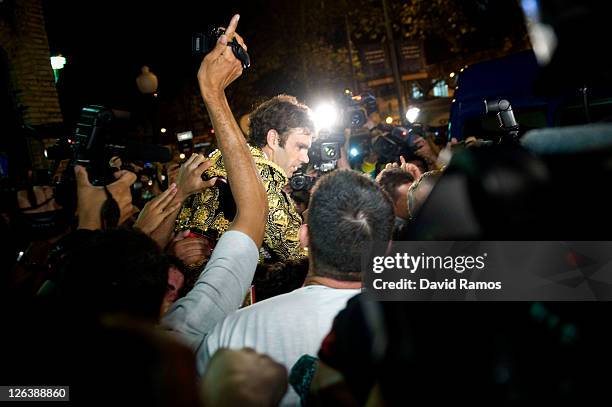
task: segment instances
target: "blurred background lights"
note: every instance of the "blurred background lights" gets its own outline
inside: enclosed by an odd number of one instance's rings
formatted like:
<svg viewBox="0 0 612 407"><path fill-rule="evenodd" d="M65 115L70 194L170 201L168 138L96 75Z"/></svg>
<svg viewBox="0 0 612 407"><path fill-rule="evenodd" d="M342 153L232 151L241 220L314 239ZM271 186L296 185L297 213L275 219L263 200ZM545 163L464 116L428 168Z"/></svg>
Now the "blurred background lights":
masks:
<svg viewBox="0 0 612 407"><path fill-rule="evenodd" d="M318 105L313 112L313 120L317 129L328 129L332 127L336 122L338 117L338 112L335 106L330 103L323 103Z"/></svg>
<svg viewBox="0 0 612 407"><path fill-rule="evenodd" d="M66 58L60 55L61 56L53 56L49 59L51 60L51 65L53 69L61 69L65 66L66 62Z"/></svg>
<svg viewBox="0 0 612 407"><path fill-rule="evenodd" d="M410 123L414 123L417 119L420 112L420 109L417 107L411 107L407 110L406 114L406 118Z"/></svg>

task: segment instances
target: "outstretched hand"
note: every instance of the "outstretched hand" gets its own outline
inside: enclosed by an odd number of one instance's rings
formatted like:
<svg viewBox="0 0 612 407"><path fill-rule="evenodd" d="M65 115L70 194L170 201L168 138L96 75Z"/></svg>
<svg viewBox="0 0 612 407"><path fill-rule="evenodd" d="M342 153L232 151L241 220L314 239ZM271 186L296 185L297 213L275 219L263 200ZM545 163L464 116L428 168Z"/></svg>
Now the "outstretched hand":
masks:
<svg viewBox="0 0 612 407"><path fill-rule="evenodd" d="M422 173L419 168L419 167L412 163L408 163L403 156L400 156L400 168L404 171L410 174L413 178L415 180L419 179L421 177Z"/></svg>
<svg viewBox="0 0 612 407"><path fill-rule="evenodd" d="M424 159L429 165L435 164L440 150L432 141L429 137L425 138L418 136L414 143L416 148L415 153L418 156Z"/></svg>
<svg viewBox="0 0 612 407"><path fill-rule="evenodd" d="M177 190L176 184L172 184L167 190L148 202L141 211L134 225L146 234L149 235L158 228L161 223L181 206L182 202L174 200Z"/></svg>
<svg viewBox="0 0 612 407"><path fill-rule="evenodd" d="M400 156L400 162L399 164L395 162L386 164L384 169L379 174L377 177L377 181L379 181L381 176L385 170L396 168L399 168L404 171L408 173L412 176L415 181L420 178L422 174L421 170L414 164L406 162L405 158L402 156Z"/></svg>
<svg viewBox="0 0 612 407"><path fill-rule="evenodd" d="M214 185L217 179L216 176L206 181L202 180L202 175L212 164L212 162L200 154L195 153L180 167L176 182L178 191L177 194L177 199L181 202L193 193L201 191Z"/></svg>

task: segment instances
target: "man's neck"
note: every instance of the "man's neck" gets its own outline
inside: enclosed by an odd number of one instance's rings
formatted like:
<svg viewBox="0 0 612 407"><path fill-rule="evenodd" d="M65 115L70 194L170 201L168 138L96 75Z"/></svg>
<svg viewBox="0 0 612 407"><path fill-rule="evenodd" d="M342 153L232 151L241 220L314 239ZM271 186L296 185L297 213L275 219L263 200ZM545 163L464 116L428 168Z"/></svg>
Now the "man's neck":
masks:
<svg viewBox="0 0 612 407"><path fill-rule="evenodd" d="M305 279L304 286L315 285L320 285L325 286L330 288L341 289L358 289L362 287L361 281L342 281L327 277L312 275L310 272Z"/></svg>
<svg viewBox="0 0 612 407"><path fill-rule="evenodd" d="M269 147L267 145L261 148L265 158L268 160L273 161L273 150Z"/></svg>

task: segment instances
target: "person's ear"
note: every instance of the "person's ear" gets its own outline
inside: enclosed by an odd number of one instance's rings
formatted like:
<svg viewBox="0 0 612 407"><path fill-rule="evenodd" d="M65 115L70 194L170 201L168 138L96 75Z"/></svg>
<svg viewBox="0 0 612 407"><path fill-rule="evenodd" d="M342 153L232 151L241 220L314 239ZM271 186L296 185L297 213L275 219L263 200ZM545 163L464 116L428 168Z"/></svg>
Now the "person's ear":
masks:
<svg viewBox="0 0 612 407"><path fill-rule="evenodd" d="M280 146L280 137L278 133L275 129L270 129L267 134L266 137L267 144L272 148L275 149Z"/></svg>
<svg viewBox="0 0 612 407"><path fill-rule="evenodd" d="M309 245L308 229L308 225L303 223L300 227L299 232L299 239L301 248L307 248Z"/></svg>

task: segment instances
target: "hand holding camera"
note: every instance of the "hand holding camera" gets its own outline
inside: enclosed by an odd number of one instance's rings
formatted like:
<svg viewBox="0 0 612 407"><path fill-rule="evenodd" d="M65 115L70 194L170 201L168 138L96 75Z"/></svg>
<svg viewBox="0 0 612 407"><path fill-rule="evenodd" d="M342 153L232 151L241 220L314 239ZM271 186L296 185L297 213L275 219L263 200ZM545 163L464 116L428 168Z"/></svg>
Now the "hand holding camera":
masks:
<svg viewBox="0 0 612 407"><path fill-rule="evenodd" d="M119 171L115 173L116 181L104 187L91 185L86 168L78 165L74 167L76 179L77 189L77 212L79 220L79 229L85 229L96 230L102 228L104 221L102 212L105 204L110 197L116 201L119 211L117 224L122 224L135 212L135 208L132 204L132 197L130 187L136 180L136 174L128 171Z"/></svg>
<svg viewBox="0 0 612 407"><path fill-rule="evenodd" d="M239 19L239 15L234 15L228 27L225 31L218 39L215 47L206 56L202 62L198 74L198 80L202 95L205 100L223 93L225 88L241 75L244 65L235 55L237 49L235 43L237 42L246 54L247 47L241 37L235 32ZM242 56L242 51L237 53Z"/></svg>
<svg viewBox="0 0 612 407"><path fill-rule="evenodd" d="M193 35L192 42L192 51L195 56L201 56L205 55L214 49L221 36L225 34L226 32L225 28L221 27L215 27L208 30L207 34L197 33ZM242 43L238 42L237 38L233 38L227 45L231 48L234 54L241 62L243 69L250 68L250 57Z"/></svg>

